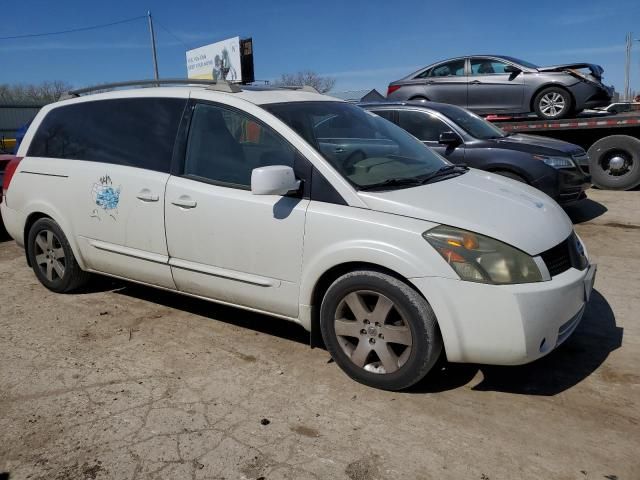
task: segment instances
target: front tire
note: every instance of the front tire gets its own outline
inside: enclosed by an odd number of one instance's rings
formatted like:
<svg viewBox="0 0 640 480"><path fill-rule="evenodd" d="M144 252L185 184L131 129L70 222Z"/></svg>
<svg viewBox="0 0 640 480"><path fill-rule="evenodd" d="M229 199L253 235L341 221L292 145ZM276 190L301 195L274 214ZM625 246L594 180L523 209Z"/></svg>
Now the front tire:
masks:
<svg viewBox="0 0 640 480"><path fill-rule="evenodd" d="M537 116L542 119L552 120L564 118L569 115L572 110L573 106L572 98L568 91L559 87L549 87L540 91L536 96L534 100L534 109Z"/></svg>
<svg viewBox="0 0 640 480"><path fill-rule="evenodd" d="M402 390L418 382L427 374L439 358L442 351L442 341L435 315L427 301L410 286L394 277L380 272L363 270L351 272L340 277L329 287L322 302L320 314L320 327L325 344L333 359L347 375L359 382L372 387L388 390Z"/></svg>
<svg viewBox="0 0 640 480"><path fill-rule="evenodd" d="M27 256L37 278L46 288L57 293L66 293L77 289L86 284L90 277L89 273L82 271L76 260L68 240L57 223L49 218L41 218L35 222L29 231L27 242Z"/></svg>

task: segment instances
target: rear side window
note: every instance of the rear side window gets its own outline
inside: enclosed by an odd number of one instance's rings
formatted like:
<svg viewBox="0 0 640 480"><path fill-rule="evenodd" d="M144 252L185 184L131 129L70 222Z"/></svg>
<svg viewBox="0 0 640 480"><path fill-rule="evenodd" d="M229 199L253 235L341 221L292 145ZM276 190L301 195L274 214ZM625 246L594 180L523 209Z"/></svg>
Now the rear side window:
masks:
<svg viewBox="0 0 640 480"><path fill-rule="evenodd" d="M27 155L32 156L91 161L130 166L163 172L169 172L174 142L186 100L173 98L128 98L85 102L57 108L48 113L39 127L29 147Z"/></svg>

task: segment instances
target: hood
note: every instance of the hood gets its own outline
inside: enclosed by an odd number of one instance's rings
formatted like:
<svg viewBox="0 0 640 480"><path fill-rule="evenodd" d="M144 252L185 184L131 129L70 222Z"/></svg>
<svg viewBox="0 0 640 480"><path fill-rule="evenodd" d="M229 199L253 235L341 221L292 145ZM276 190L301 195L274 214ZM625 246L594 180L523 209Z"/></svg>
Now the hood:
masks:
<svg viewBox="0 0 640 480"><path fill-rule="evenodd" d="M506 137L493 140L498 144L499 148L510 149L534 154L549 155L578 155L584 153L584 148L564 141L538 135L514 134Z"/></svg>
<svg viewBox="0 0 640 480"><path fill-rule="evenodd" d="M492 173L471 169L466 173L451 179L416 187L382 192L359 192L359 196L373 210L415 218L465 229L491 237L520 249L531 255L536 255L553 247L566 239L573 230L572 223L564 211L549 197L534 188Z"/></svg>
<svg viewBox="0 0 640 480"><path fill-rule="evenodd" d="M590 70L592 76L601 81L604 70L600 65L585 63L570 63L566 64L555 65L544 67L538 67L537 71L544 72L548 72L570 70L578 70L586 68Z"/></svg>

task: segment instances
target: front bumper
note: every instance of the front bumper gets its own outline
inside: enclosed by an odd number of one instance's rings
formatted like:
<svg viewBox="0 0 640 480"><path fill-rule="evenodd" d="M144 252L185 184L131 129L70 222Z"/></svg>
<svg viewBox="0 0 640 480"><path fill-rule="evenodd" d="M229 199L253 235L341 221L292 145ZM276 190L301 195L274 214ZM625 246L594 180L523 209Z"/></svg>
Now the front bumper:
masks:
<svg viewBox="0 0 640 480"><path fill-rule="evenodd" d="M561 205L565 206L586 198L585 191L591 187L591 177L580 168L576 167L571 169L558 169L553 174L547 175L531 183L532 186L544 192L555 200Z"/></svg>
<svg viewBox="0 0 640 480"><path fill-rule="evenodd" d="M592 265L583 271L572 268L545 282L515 285L490 285L436 277L416 278L411 280L430 303L437 317L448 361L505 365L515 365L529 363L547 354L567 339L580 322L594 282L596 266Z"/></svg>

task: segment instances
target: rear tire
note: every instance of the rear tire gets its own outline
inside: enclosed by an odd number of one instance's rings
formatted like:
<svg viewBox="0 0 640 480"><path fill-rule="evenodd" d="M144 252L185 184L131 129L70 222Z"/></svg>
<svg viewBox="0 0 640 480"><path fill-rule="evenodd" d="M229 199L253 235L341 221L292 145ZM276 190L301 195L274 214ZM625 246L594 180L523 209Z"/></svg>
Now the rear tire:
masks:
<svg viewBox="0 0 640 480"><path fill-rule="evenodd" d="M395 277L375 271L361 270L343 275L330 286L323 299L320 312L320 326L324 342L332 357L342 370L353 379L368 386L388 390L402 390L418 382L426 375L440 357L442 350L442 341L435 315L427 301L411 287Z"/></svg>
<svg viewBox="0 0 640 480"><path fill-rule="evenodd" d="M554 120L563 118L569 115L573 108L573 101L569 92L563 88L557 87L549 87L540 91L536 96L533 104L536 115L542 119Z"/></svg>
<svg viewBox="0 0 640 480"><path fill-rule="evenodd" d="M62 230L56 222L49 218L41 218L35 222L29 231L27 242L27 254L31 265L38 280L49 290L59 293L66 293L77 289L86 284L90 278L90 274L82 270L76 260L69 243Z"/></svg>
<svg viewBox="0 0 640 480"><path fill-rule="evenodd" d="M602 189L617 190L631 190L640 184L640 140L631 136L621 135L613 135L601 139L594 143L588 150L589 166L593 184Z"/></svg>

